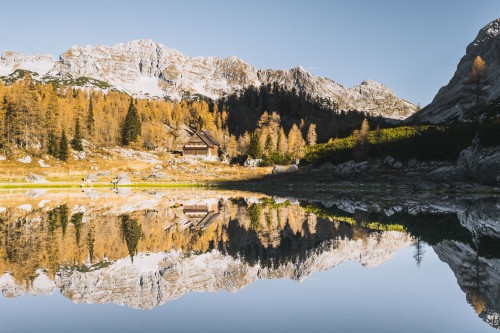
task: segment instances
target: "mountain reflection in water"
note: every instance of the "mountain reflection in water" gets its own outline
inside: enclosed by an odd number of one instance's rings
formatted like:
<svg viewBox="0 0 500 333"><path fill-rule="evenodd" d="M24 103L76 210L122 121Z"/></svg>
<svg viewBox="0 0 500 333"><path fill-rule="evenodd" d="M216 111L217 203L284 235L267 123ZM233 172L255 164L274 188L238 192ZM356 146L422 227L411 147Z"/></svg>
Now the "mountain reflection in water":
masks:
<svg viewBox="0 0 500 333"><path fill-rule="evenodd" d="M200 292L226 290L235 292L257 280L286 278L301 281L316 272L329 270L347 261L356 262L367 268L379 266L391 258L399 250L413 246L415 266L425 262L425 246L430 245L441 261L449 266L477 315L493 327L500 328L500 284L499 207L496 199L466 200L440 210L435 207L416 210L406 203L395 204L350 202L346 197L310 202L239 192L223 192L191 190L141 191L119 195L91 190L84 192L11 192L0 201L0 289L5 297L52 294L56 289L74 302L125 304L134 308L150 309L194 291Z"/></svg>

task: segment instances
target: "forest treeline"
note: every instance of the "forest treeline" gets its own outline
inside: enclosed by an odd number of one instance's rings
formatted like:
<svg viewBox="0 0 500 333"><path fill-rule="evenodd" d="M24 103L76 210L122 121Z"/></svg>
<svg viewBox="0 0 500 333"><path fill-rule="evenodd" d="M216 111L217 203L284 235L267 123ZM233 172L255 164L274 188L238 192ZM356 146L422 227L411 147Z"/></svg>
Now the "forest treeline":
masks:
<svg viewBox="0 0 500 333"><path fill-rule="evenodd" d="M334 138L325 143L319 144L308 148L302 161L303 163L317 165L327 162L338 164L353 160L360 161L391 156L404 161L411 159L416 159L424 161L437 160L455 162L459 156L460 152L471 145L475 138L482 147L500 145L500 121L493 120L485 124L471 123L460 123L444 125L425 125L403 126L391 128L383 128L377 127L370 130L370 125L366 119L359 130L355 130L352 135L344 138Z"/></svg>
<svg viewBox="0 0 500 333"><path fill-rule="evenodd" d="M288 93L278 87L247 91L238 99L232 96L225 100L214 103L203 100L184 100L178 101L133 99L125 93L92 89L78 89L61 85L35 83L27 73L23 78L9 85L0 84L0 147L7 156L14 149L20 149L37 156L47 153L64 160L70 155L69 146L74 150L83 150L83 139L96 147L121 145L139 149L158 149L169 151L179 149L178 140L187 127L209 130L221 144L221 149L231 158L248 156L263 159L268 163L288 162L303 156L306 145L316 144L317 139L315 118L298 112L292 92ZM352 113L352 127L365 116L360 113ZM302 102L302 106L306 109L314 104ZM244 106L248 99L253 101L250 106Z"/></svg>
<svg viewBox="0 0 500 333"><path fill-rule="evenodd" d="M304 122L306 126L315 123L318 141L323 142L333 137L344 137L351 134L353 130L359 128L362 121L366 118L373 124L378 123L383 124L385 119L371 116L365 112L353 110L347 111L342 110L331 100L312 96L298 91L294 87L291 91L275 83L257 87L251 86L242 93L235 93L219 101L219 107L226 106L229 114L227 125L231 133L238 135L242 134L246 131L254 131L258 126L258 122L262 114L266 111L273 111L281 117L281 124L287 132L292 128L293 124Z"/></svg>

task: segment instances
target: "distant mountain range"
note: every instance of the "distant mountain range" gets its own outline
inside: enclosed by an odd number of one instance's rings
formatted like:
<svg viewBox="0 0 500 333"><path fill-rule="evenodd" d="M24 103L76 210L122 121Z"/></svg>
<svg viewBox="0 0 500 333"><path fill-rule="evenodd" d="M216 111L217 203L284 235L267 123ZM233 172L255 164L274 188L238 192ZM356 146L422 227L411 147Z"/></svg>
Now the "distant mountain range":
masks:
<svg viewBox="0 0 500 333"><path fill-rule="evenodd" d="M234 55L223 59L212 57L190 57L151 40L138 40L112 46L74 46L62 54L58 60L46 55L24 55L6 50L0 58L0 79L5 83L10 83L22 77L27 70L37 82L56 82L79 87L93 87L101 89L122 91L138 98L165 98L176 99L201 97L215 100L244 91L252 86L277 85L284 89L321 101L330 108L347 111L352 110L367 112L374 116L400 120L408 118L408 122L416 120L428 123L443 123L468 120L469 111L474 105L474 95L467 85L474 60L478 55L486 62L486 75L482 95L484 104L500 104L500 17L482 28L473 42L469 44L450 82L439 90L433 101L416 114L417 106L396 96L394 92L380 83L368 80L357 86L347 88L330 79L314 76L300 66L287 70L257 69Z"/></svg>
<svg viewBox="0 0 500 333"><path fill-rule="evenodd" d="M118 90L142 98L164 98L177 99L193 97L205 97L213 100L243 91L251 86L272 85L278 84L282 88L319 100L340 110L354 110L368 112L374 116L396 119L403 119L414 113L417 109L415 105L396 96L393 91L379 83L367 80L356 86L347 89L333 80L314 76L300 66L289 70L259 70L240 59L233 56L223 59L212 57L189 57L177 51L150 40L136 40L128 43L111 46L74 46L62 54L58 60L46 55L34 55L24 56L15 52L5 51L0 59L0 79L7 83L15 81L23 75L25 71L29 71L34 79L40 82L60 82L68 85Z"/></svg>

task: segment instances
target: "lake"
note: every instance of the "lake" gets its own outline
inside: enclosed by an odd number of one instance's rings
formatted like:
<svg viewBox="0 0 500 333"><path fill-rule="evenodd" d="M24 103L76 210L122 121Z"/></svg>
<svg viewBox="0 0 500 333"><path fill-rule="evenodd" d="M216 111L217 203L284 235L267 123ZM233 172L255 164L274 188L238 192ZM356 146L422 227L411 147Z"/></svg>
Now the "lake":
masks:
<svg viewBox="0 0 500 333"><path fill-rule="evenodd" d="M8 190L0 193L0 312L1 332L164 332L442 332L492 332L500 328L500 206L498 197L491 195L431 195L386 196L317 190L314 195L282 197L268 193L230 190L189 189L133 190L121 188L116 190Z"/></svg>

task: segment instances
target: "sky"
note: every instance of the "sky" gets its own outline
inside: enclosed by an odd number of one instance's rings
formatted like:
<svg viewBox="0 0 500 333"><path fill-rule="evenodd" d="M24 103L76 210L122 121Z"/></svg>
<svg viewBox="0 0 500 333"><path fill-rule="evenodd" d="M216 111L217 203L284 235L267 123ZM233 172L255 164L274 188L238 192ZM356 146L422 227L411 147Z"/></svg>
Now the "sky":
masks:
<svg viewBox="0 0 500 333"><path fill-rule="evenodd" d="M59 55L73 45L112 45L137 39L151 39L190 56L211 56L224 57L235 55L258 68L287 69L300 65L315 75L330 78L345 86L350 87L368 79L380 82L395 91L397 95L421 106L428 104L441 86L448 84L466 48L483 26L500 16L500 0L345 0L231 1L221 0L203 1L199 0L167 1L140 0L30 1L4 1L0 8L0 52L11 50L26 54L37 53Z"/></svg>

